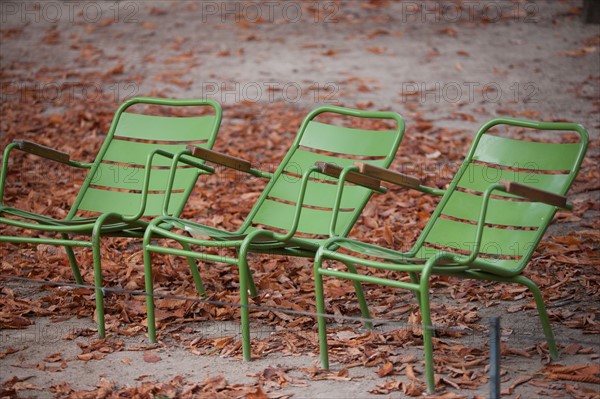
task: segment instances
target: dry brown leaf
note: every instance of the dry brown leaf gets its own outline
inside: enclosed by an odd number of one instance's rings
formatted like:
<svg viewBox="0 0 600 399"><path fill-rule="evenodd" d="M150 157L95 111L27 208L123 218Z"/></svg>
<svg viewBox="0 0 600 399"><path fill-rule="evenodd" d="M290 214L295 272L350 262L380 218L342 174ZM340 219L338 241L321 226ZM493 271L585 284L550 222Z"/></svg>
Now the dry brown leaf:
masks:
<svg viewBox="0 0 600 399"><path fill-rule="evenodd" d="M106 355L101 353L97 353L93 352L95 353L86 353L77 355L77 358L80 360L86 361L93 360L99 360L103 359Z"/></svg>
<svg viewBox="0 0 600 399"><path fill-rule="evenodd" d="M511 395L516 387L529 381L534 377L532 376L523 376L515 381L511 386L507 388L502 390L501 394L504 395Z"/></svg>
<svg viewBox="0 0 600 399"><path fill-rule="evenodd" d="M567 56L577 58L585 56L589 54L594 53L598 51L598 47L596 46L591 46L587 47L583 47L578 49L567 51L562 52L561 54Z"/></svg>
<svg viewBox="0 0 600 399"><path fill-rule="evenodd" d="M218 376L210 378L209 378L203 381L202 383L204 392L218 391L222 390L227 386L227 382L223 376Z"/></svg>
<svg viewBox="0 0 600 399"><path fill-rule="evenodd" d="M403 391L405 395L412 396L412 397L421 396L424 391L425 391L425 387L422 385L418 385L414 383L416 382L411 382L411 383L407 385L403 383L402 391Z"/></svg>
<svg viewBox="0 0 600 399"><path fill-rule="evenodd" d="M247 393L245 397L247 399L266 399L268 398L267 394L263 391L261 387L257 387L255 391Z"/></svg>
<svg viewBox="0 0 600 399"><path fill-rule="evenodd" d="M387 50L383 47L379 47L368 47L367 50L372 53L378 55L384 54L386 51Z"/></svg>
<svg viewBox="0 0 600 399"><path fill-rule="evenodd" d="M144 362L149 363L154 363L158 362L162 359L157 355L152 352L148 351L145 351L143 355L143 358Z"/></svg>
<svg viewBox="0 0 600 399"><path fill-rule="evenodd" d="M59 362L63 361L62 354L60 353L55 353L45 357L44 360L46 362Z"/></svg>
<svg viewBox="0 0 600 399"><path fill-rule="evenodd" d="M457 30L451 27L449 27L439 30L439 34L440 33L453 37L456 37L458 32L457 31Z"/></svg>
<svg viewBox="0 0 600 399"><path fill-rule="evenodd" d="M384 223L383 236L386 242L389 246L392 246L394 243L394 235L391 229L387 223L385 225Z"/></svg>
<svg viewBox="0 0 600 399"><path fill-rule="evenodd" d="M119 64L113 68L108 72L111 74L122 74L124 71L124 64Z"/></svg>
<svg viewBox="0 0 600 399"><path fill-rule="evenodd" d="M393 362L387 362L377 371L377 375L381 378L386 376L390 374L394 371L394 367L392 363Z"/></svg>
<svg viewBox="0 0 600 399"><path fill-rule="evenodd" d="M407 364L405 368L405 373L408 378L412 381L419 381L414 372L414 369L412 365L408 364Z"/></svg>
<svg viewBox="0 0 600 399"><path fill-rule="evenodd" d="M0 359L2 359L6 357L8 355L15 353L19 351L19 349L12 348L8 347L5 351L0 352Z"/></svg>
<svg viewBox="0 0 600 399"><path fill-rule="evenodd" d="M600 384L600 364L586 365L579 365L563 366L559 364L550 364L541 371L549 377L547 378L553 379L575 381L589 383Z"/></svg>

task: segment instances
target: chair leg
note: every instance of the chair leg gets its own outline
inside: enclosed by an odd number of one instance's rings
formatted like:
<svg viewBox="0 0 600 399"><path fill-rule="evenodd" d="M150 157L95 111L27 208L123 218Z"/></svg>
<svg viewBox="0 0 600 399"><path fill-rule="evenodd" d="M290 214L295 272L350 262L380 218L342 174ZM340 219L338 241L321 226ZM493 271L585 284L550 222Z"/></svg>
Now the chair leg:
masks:
<svg viewBox="0 0 600 399"><path fill-rule="evenodd" d="M73 249L71 246L65 246L65 248L68 258L75 280L77 284L82 284L84 283ZM64 239L68 239L68 235L66 234L62 234L62 238Z"/></svg>
<svg viewBox="0 0 600 399"><path fill-rule="evenodd" d="M246 270L247 276L248 288L249 292L252 297L256 297L258 295L258 291L257 289L247 262L245 262L246 264Z"/></svg>
<svg viewBox="0 0 600 399"><path fill-rule="evenodd" d="M100 237L95 235L96 236L92 236L92 243L93 261L96 307L97 324L98 328L98 334L100 338L105 338L105 324L104 301L104 296L101 264L100 241Z"/></svg>
<svg viewBox="0 0 600 399"><path fill-rule="evenodd" d="M433 347L432 338L434 334L431 318L429 291L429 279L431 272L431 266L427 264L421 276L420 286L418 294L420 298L420 305L422 321L424 354L426 377L426 384L428 392L432 394L435 392L434 363L433 358Z"/></svg>
<svg viewBox="0 0 600 399"><path fill-rule="evenodd" d="M538 313L543 329L548 345L550 355L553 360L558 360L559 355L554 336L546 309L542 294L536 284L531 280L523 276L517 276L512 279L512 281L525 286L532 292L537 307Z"/></svg>
<svg viewBox="0 0 600 399"><path fill-rule="evenodd" d="M195 259L191 257L186 257L195 285L197 292L201 297L206 298L206 293L205 288L200 274L198 268L197 263ZM192 252L191 248L189 244L185 242L181 242L183 249L189 252Z"/></svg>
<svg viewBox="0 0 600 399"><path fill-rule="evenodd" d="M244 260L247 279L248 286L247 287L251 296L255 298L258 294L258 290L257 289L254 281L248 264L246 260L245 262ZM239 258L244 258L247 256L245 255L240 255L240 251L238 250L237 254ZM246 253L248 252L243 252Z"/></svg>
<svg viewBox="0 0 600 399"><path fill-rule="evenodd" d="M326 370L329 370L328 346L327 339L326 323L324 298L323 279L319 271L321 267L322 261L318 257L315 259L314 272L316 303L316 310L318 314L317 318L318 326L319 343L321 367Z"/></svg>
<svg viewBox="0 0 600 399"><path fill-rule="evenodd" d="M362 316L365 320L366 319L370 321L365 321L365 327L368 329L372 329L373 327L370 314L368 307L360 281L352 280L354 286ZM358 274L357 270L354 264L350 262L344 262L344 263L352 274Z"/></svg>
<svg viewBox="0 0 600 399"><path fill-rule="evenodd" d="M415 272L409 272L410 279L413 284L419 284L419 278L417 273ZM419 307L421 307L421 298L418 292L416 296L418 303Z"/></svg>
<svg viewBox="0 0 600 399"><path fill-rule="evenodd" d="M146 298L147 318L147 322L148 338L151 343L155 343L156 341L155 307L154 302L153 279L152 268L152 253L146 249L146 239L145 237L143 246L144 274Z"/></svg>
<svg viewBox="0 0 600 399"><path fill-rule="evenodd" d="M250 335L249 316L248 299L249 279L251 279L247 262L245 256L241 256L238 265L239 270L240 292L241 318L241 324L243 359L247 361L251 360Z"/></svg>

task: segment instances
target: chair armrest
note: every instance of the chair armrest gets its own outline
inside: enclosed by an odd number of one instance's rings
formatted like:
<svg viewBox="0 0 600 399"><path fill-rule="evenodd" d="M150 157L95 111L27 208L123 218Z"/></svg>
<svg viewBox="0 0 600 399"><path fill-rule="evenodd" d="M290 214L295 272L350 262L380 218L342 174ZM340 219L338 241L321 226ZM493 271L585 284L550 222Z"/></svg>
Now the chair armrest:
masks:
<svg viewBox="0 0 600 399"><path fill-rule="evenodd" d="M22 151L42 157L47 159L66 164L70 164L70 158L69 154L32 142L23 140L14 140L13 143Z"/></svg>
<svg viewBox="0 0 600 399"><path fill-rule="evenodd" d="M202 163L197 162L193 160L187 159L182 158L181 155L186 155L182 153L175 154L161 149L157 149L151 154L150 159L150 163L147 164L147 168L152 166L153 159L154 155L158 155L163 156L170 159L177 159L172 166L172 172L176 169L173 169L178 162L184 163L190 166L195 167L205 172L214 173L214 169L211 167Z"/></svg>
<svg viewBox="0 0 600 399"><path fill-rule="evenodd" d="M359 172L377 179L409 188L414 189L427 194L439 196L443 196L447 190L422 185L422 183L420 179L398 172L386 169L369 164L359 162L355 162L355 165L359 167Z"/></svg>
<svg viewBox="0 0 600 399"><path fill-rule="evenodd" d="M506 192L512 194L535 201L565 209L569 209L569 204L567 204L567 198L564 196L515 182L509 181L501 181L500 183L504 185Z"/></svg>
<svg viewBox="0 0 600 399"><path fill-rule="evenodd" d="M346 175L346 180L353 183L370 189L379 192L385 192L380 185L380 180L375 178L371 177L355 172L351 171ZM336 165L330 163L320 162L316 162L315 164L319 169L320 173L324 174L328 176L338 178L343 170L343 168Z"/></svg>
<svg viewBox="0 0 600 399"><path fill-rule="evenodd" d="M191 145L188 145L187 148L192 153L191 155L197 158L234 169L248 173L252 173L252 168L250 162L243 159L224 154L207 149Z"/></svg>
<svg viewBox="0 0 600 399"><path fill-rule="evenodd" d="M378 179L391 183L419 190L421 185L420 179L416 178L397 172L393 171L373 165L360 162L354 164L359 167L359 171L363 174Z"/></svg>

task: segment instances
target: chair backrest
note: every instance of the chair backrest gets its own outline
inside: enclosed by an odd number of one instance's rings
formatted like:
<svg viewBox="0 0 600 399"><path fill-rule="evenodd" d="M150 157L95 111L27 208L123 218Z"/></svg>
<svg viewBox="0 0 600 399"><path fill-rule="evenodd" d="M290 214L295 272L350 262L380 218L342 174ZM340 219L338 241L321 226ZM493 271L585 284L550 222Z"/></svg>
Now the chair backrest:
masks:
<svg viewBox="0 0 600 399"><path fill-rule="evenodd" d="M415 245L422 257L428 257L440 250L469 254L473 249L482 201L482 194L489 186L502 180L512 181L562 195L566 194L579 170L588 145L588 134L582 126L570 123L547 123L505 118L496 118L485 124L477 133L465 159ZM483 269L502 275L515 275L521 272L529 260L558 208L543 203L528 201L510 194L495 191L490 200L480 247L480 254L475 263ZM554 131L540 136L558 139L565 135L559 131L572 131L578 133L578 142L570 143L544 142L502 137L488 133L489 129L497 125L507 125L533 129Z"/></svg>
<svg viewBox="0 0 600 399"><path fill-rule="evenodd" d="M388 167L392 161L404 133L404 123L399 114L388 112L362 111L333 106L324 106L311 111L304 120L292 145L249 215L242 229L246 231L251 230L257 225L269 228L288 230L292 223L303 172L319 161L332 163L342 167L353 164L358 159L383 167ZM307 188L297 232L317 236L328 236L337 186L337 180L320 174L309 181ZM348 184L344 189L336 227L336 234L347 235L373 192L365 187ZM315 117L324 113L331 113L353 118L363 118L389 120L395 121L396 127L392 130L363 130L314 121Z"/></svg>
<svg viewBox="0 0 600 399"><path fill-rule="evenodd" d="M195 99L175 100L155 98L137 97L127 101L120 106L115 115L106 138L74 203L68 217L72 218L81 210L103 213L114 212L129 216L137 214L140 208L147 158L153 151L160 149L173 153L177 153L185 149L190 144L212 149L221 121L222 113L220 105L216 101L205 99ZM146 207L142 216L156 216L163 214L163 204L172 160L162 156L155 156L152 162ZM168 213L177 216L181 213L198 177L202 173L199 169L179 163L172 190ZM138 104L147 104L160 107L161 111L169 111L169 107L197 107L210 110L211 114L196 116L163 116L126 112L132 106Z"/></svg>

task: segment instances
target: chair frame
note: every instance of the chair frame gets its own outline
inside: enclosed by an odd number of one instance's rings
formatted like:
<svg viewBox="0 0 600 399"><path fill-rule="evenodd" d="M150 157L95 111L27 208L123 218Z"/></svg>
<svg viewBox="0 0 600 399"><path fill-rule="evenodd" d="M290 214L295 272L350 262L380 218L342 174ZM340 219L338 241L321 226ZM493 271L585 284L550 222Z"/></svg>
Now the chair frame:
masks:
<svg viewBox="0 0 600 399"><path fill-rule="evenodd" d="M314 268L321 364L324 369L329 368L323 281L323 275L352 280L355 285L364 282L411 290L416 293L422 318L427 390L431 393L435 391L432 338L434 331L430 311L430 277L434 274L492 281L521 284L532 292L547 341L550 355L554 360L559 356L541 292L534 282L521 274L528 263L558 208L572 209L563 195L569 189L581 166L589 141L587 131L580 125L568 123L539 122L509 118L496 118L483 125L476 134L466 158L446 191L423 186L419 180L399 173L363 164L358 164L360 172L368 176L429 194L442 195L440 202L420 236L409 252L399 252L341 237L333 237L322 244L316 254ZM422 251L426 239L470 164L476 157L477 146L483 134L493 127L500 124L541 130L572 131L579 134L580 140L575 160L569 170L568 178L558 194L515 182L505 181L490 184L484 191L471 253L466 255L439 250L429 253ZM480 254L483 234L491 196L499 192L550 205L546 219L542 221L529 249L514 267L507 268L481 258ZM394 280L356 273L356 264L370 268L406 272L410 277L410 282ZM353 251L370 255L384 260L365 259L335 251L345 244ZM352 267L348 272L328 268L322 263L326 260L338 261Z"/></svg>
<svg viewBox="0 0 600 399"><path fill-rule="evenodd" d="M256 176L269 179L266 187L240 228L235 233L171 217L160 217L151 222L146 231L143 247L144 253L148 330L148 335L151 342L156 342L156 333L154 307L154 290L152 280L152 252L186 257L199 294L204 295L205 291L194 261L195 259L237 265L239 272L243 359L251 360L248 294L256 296L257 292L246 257L250 252L313 258L321 240L302 238L296 235L300 225L305 195L311 177L321 171L319 165L313 165L302 171L299 190L292 222L284 234L262 228L255 229L252 224L273 187L282 176L288 164L301 144L305 131L315 117L326 112L360 118L390 119L396 122L397 127L393 132L394 140L385 157L380 162L382 166L389 166L402 138L404 131L404 121L398 114L391 112L362 111L333 106L323 106L312 111L306 116L290 149L275 172L269 173L254 169L248 161L203 149L195 149L192 155ZM374 192L385 190L378 185L378 180L358 176L352 160L346 160L346 167L335 169L344 177L337 185L334 204L328 231L324 231L323 234L347 235L359 216L361 211ZM342 229L338 229L338 211L341 205L344 188L345 180L367 188L356 208L357 210L351 220L345 222ZM188 247L191 245L218 248L231 248L237 250L237 257L229 257L193 251ZM186 236L162 229L160 225L166 223L171 224L181 229L195 230L212 238L205 240ZM182 245L184 249L175 249L152 244L151 239L160 237L175 240ZM324 159L332 159L332 156L323 156Z"/></svg>
<svg viewBox="0 0 600 399"><path fill-rule="evenodd" d="M170 169L167 180L168 188L165 192L161 214L178 216L182 211L199 175L206 173L213 173L214 169L206 165L202 161L186 159L180 156L189 151L184 146L178 154L160 149L155 149L148 153L146 157L139 210L134 214L127 215L116 212L101 212L97 217L80 218L77 214L88 189L94 182L100 166L110 146L122 116L128 108L137 104L144 104L171 107L211 107L214 113L206 145L212 148L222 119L222 109L216 101L208 99L186 99L180 100L146 97L135 97L124 102L117 110L104 142L98 153L94 162L80 162L71 160L69 154L28 141L16 140L5 147L0 178L0 214L7 214L22 220L5 217L0 217L0 223L25 229L61 234L61 238L7 236L0 236L0 242L46 244L65 247L70 265L76 282L83 285L84 282L72 247L92 247L98 333L101 338L105 336L104 306L100 243L101 237L110 236L141 238L148 223L141 218L147 215L147 204L153 167L156 159L163 157L172 161L162 162L164 166L170 162ZM13 150L18 150L73 167L90 171L85 180L65 219L57 219L21 210L4 204L3 200L9 165L9 156ZM170 206L170 193L176 177L176 169L180 162L195 168L195 177L192 176L187 187L175 209ZM68 235L89 236L91 240L71 239Z"/></svg>

